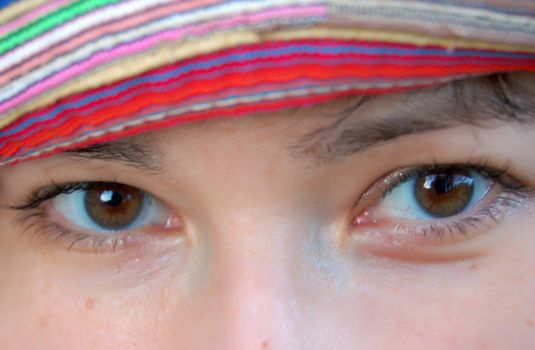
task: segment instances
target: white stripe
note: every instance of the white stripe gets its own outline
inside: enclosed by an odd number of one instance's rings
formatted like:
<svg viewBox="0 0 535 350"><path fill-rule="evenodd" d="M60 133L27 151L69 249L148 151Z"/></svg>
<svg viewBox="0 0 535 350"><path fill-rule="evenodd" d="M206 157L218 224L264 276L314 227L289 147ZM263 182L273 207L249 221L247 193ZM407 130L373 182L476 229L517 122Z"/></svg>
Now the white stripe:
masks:
<svg viewBox="0 0 535 350"><path fill-rule="evenodd" d="M483 9L460 8L449 5L427 4L403 1L390 1L386 4L377 1L363 0L356 1L352 0L325 0L321 1L303 0L273 0L271 1L240 2L230 3L230 6L237 7L243 11L250 11L279 3L283 5L318 3L328 5L342 5L351 7L357 11L371 9L379 10L384 9L389 11L393 10L418 15L418 10L434 11L439 14L447 14L455 16L461 21L465 20L479 22L483 21L503 25L508 25L512 24L529 32L535 32L535 19L523 16L499 13ZM67 39L89 28L110 20L130 15L160 4L172 2L177 0L151 0L150 2L142 0L133 0L129 2L125 2L107 7L88 14L51 31L42 37L38 37L8 52L0 61L0 67L1 71L44 50L49 47ZM352 15L356 14L342 13L342 15Z"/></svg>
<svg viewBox="0 0 535 350"><path fill-rule="evenodd" d="M180 13L166 18L160 21L148 23L148 24L115 34L102 37L95 41L88 44L69 54L59 57L45 65L42 66L19 78L14 80L0 88L0 105L9 99L20 93L30 86L52 74L61 71L75 63L89 58L98 52L105 51L125 42L130 42L143 37L166 30L187 26L188 24L207 21L224 17L231 17L239 13L248 12L255 12L282 6L286 7L290 3L300 3L304 1L300 0L291 1L285 0L271 0L269 3L264 1L256 3L250 3L245 6L239 3L235 3L218 6L207 9L200 9L184 14ZM4 66L3 60L0 60L0 68ZM282 23L287 19L281 18Z"/></svg>
<svg viewBox="0 0 535 350"><path fill-rule="evenodd" d="M57 28L21 45L10 51L0 58L0 70L2 71L32 56L45 50L50 47L68 39L90 28L112 20L130 15L145 10L158 4L168 3L175 0L153 0L149 1L137 0L130 1L108 6L82 16Z"/></svg>

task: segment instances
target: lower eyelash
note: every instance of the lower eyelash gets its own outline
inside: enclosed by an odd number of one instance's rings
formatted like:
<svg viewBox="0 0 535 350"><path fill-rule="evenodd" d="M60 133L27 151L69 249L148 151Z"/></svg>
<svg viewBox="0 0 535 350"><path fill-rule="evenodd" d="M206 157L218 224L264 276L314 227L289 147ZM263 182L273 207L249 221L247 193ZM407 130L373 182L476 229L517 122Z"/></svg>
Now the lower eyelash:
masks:
<svg viewBox="0 0 535 350"><path fill-rule="evenodd" d="M25 213L17 218L17 222L23 226L22 236L32 231L32 239L36 239L45 236L45 240L50 242L63 242L66 246L67 250L71 250L77 248L82 248L85 250L92 250L96 253L107 251L115 252L119 245L124 241L125 237L120 235L114 236L104 236L100 237L72 231L64 228L58 224L49 221L48 216L45 211L35 207L30 213Z"/></svg>
<svg viewBox="0 0 535 350"><path fill-rule="evenodd" d="M410 227L400 224L394 225L394 234L399 239L417 240L419 236L428 239L434 238L442 240L447 234L453 238L458 234L465 237L470 235L469 228L477 229L483 226L490 225L489 219L493 224L501 223L509 210L522 208L526 205L526 201L532 198L533 191L527 188L517 189L512 189L504 188L493 200L493 202L486 205L471 216L454 221L443 223L437 223L417 225Z"/></svg>

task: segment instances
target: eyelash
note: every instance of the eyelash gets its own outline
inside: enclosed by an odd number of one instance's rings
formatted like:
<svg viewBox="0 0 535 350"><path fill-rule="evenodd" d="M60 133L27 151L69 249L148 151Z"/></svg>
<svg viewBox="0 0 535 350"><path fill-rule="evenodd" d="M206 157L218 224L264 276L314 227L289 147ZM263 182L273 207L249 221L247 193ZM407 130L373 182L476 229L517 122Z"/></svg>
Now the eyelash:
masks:
<svg viewBox="0 0 535 350"><path fill-rule="evenodd" d="M12 209L19 210L25 210L34 209L40 206L41 204L62 194L70 194L74 193L78 191L86 191L91 188L91 182L70 182L72 183L58 184L54 183L50 186L33 193L27 198L22 202L26 203L18 206L11 206ZM118 182L113 181L112 184L116 184Z"/></svg>
<svg viewBox="0 0 535 350"><path fill-rule="evenodd" d="M360 212L371 208L385 198L396 187L414 177L424 175L429 171L450 166L460 166L478 173L493 182L503 187L493 201L477 211L474 215L443 223L431 223L405 229L404 236L443 237L445 233L466 235L468 230L484 223L487 218L498 223L499 216L503 214L505 208L517 208L521 206L524 200L532 195L533 189L515 178L509 175L509 163L504 164L501 168L491 168L485 160L477 163L453 164L439 164L414 166L405 168L389 174L397 174L388 184L379 189L380 195L374 197L372 205L366 202ZM91 188L91 182L70 182L72 183L58 184L54 183L33 193L22 202L25 204L9 207L24 213L17 219L25 226L24 232L33 230L34 237L43 234L51 241L61 241L66 243L69 250L82 244L82 248L91 249L96 253L106 250L114 251L128 240L132 233L127 232L110 235L93 235L76 232L66 229L56 223L50 222L47 214L42 205L60 195L65 194L70 194L80 191L86 191ZM353 227L358 225L355 218L352 223ZM362 196L360 203L367 195L369 191ZM118 184L115 181L109 183Z"/></svg>
<svg viewBox="0 0 535 350"><path fill-rule="evenodd" d="M22 205L10 206L11 209L24 212L17 220L25 226L23 233L33 230L33 239L39 235L43 235L49 240L55 242L66 242L68 251L82 244L81 248L92 250L96 253L107 251L115 251L121 245L125 244L133 234L128 232L101 236L82 233L69 230L56 223L50 222L47 214L41 206L48 201L53 199L62 194L72 194L79 191L88 191L91 187L93 182L69 182L71 183L58 184L54 183L50 186L41 189L31 194L24 200ZM110 181L109 184L119 184L119 182L114 181Z"/></svg>
<svg viewBox="0 0 535 350"><path fill-rule="evenodd" d="M367 214L368 210L378 204L398 186L415 177L425 175L434 170L446 168L452 166L459 166L478 173L493 183L503 187L490 203L481 208L473 215L443 223L436 222L408 228L398 224L394 225L397 231L395 240L408 239L408 243L421 238L430 242L434 238L442 238L447 232L452 236L460 235L467 236L469 228L475 228L486 223L488 218L494 222L499 222L500 217L507 208L515 209L521 207L527 199L531 198L534 190L509 174L509 161L499 168L494 168L488 165L488 159L474 163L437 164L414 166L405 168L389 174L397 174L390 181L386 180L388 176L382 179L388 183L380 192L380 196L374 196L368 191L362 196L360 202L368 196L374 197L371 204L365 203L353 220L351 225L356 229L359 225L359 220L371 221ZM365 212L364 216L360 215Z"/></svg>

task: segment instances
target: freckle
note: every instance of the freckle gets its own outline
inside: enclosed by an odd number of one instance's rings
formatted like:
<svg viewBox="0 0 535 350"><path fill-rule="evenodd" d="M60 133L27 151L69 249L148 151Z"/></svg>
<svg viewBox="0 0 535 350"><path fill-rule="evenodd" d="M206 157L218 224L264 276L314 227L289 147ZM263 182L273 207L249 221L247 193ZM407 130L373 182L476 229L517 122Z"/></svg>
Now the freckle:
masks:
<svg viewBox="0 0 535 350"><path fill-rule="evenodd" d="M265 341L262 341L261 345L261 349L268 349L269 345L268 341L267 340L263 340Z"/></svg>
<svg viewBox="0 0 535 350"><path fill-rule="evenodd" d="M43 316L39 317L39 323L40 327L44 329L48 327L48 322L46 316Z"/></svg>
<svg viewBox="0 0 535 350"><path fill-rule="evenodd" d="M470 267L471 270L477 270L478 266L477 264L472 264Z"/></svg>
<svg viewBox="0 0 535 350"><path fill-rule="evenodd" d="M88 298L85 302L85 306L87 310L91 310L95 307L96 301L96 300L92 298Z"/></svg>
<svg viewBox="0 0 535 350"><path fill-rule="evenodd" d="M527 319L525 322L528 327L534 327L535 325L534 321L530 319Z"/></svg>

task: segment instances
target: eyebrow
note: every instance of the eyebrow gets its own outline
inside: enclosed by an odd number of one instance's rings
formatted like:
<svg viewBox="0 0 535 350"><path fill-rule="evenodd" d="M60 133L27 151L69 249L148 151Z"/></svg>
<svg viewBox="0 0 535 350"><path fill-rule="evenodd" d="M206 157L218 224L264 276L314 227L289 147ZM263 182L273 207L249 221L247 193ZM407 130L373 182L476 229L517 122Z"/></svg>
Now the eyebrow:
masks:
<svg viewBox="0 0 535 350"><path fill-rule="evenodd" d="M419 90L393 95L364 96L339 114L334 121L302 136L292 147L293 153L307 158L317 164L329 163L366 150L404 136L423 133L436 130L449 128L460 125L469 125L485 128L512 122L527 124L535 124L535 73L504 73L455 81L438 87ZM389 104L389 99L394 101Z"/></svg>
<svg viewBox="0 0 535 350"><path fill-rule="evenodd" d="M141 136L136 136L127 139L91 145L87 147L79 148L65 151L63 154L76 158L92 160L94 159L118 162L126 166L131 167L153 174L161 171L163 164L162 160L163 156L160 150L148 141L148 139Z"/></svg>
<svg viewBox="0 0 535 350"><path fill-rule="evenodd" d="M303 135L291 148L293 152L312 160L317 164L332 162L404 136L453 127L459 125L473 125L481 127L490 127L498 122L516 122L526 124L535 124L535 74L507 73L456 81L434 88L410 91L405 94L352 97L352 106L336 113L336 119L325 126ZM152 174L160 172L163 167L163 153L142 135L127 139L92 145L62 152L68 156L84 159L95 159L118 162ZM388 98L397 98L386 110L381 104Z"/></svg>

